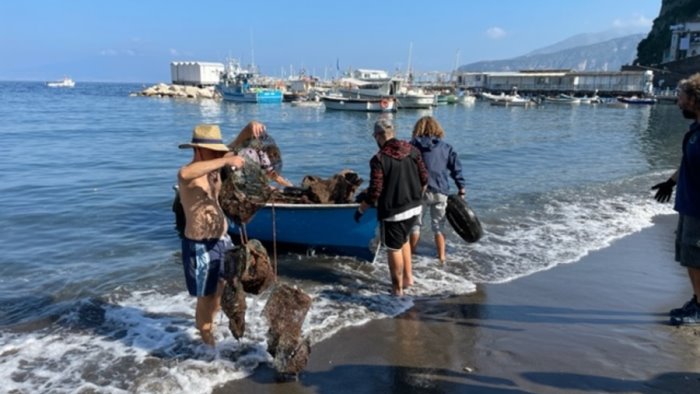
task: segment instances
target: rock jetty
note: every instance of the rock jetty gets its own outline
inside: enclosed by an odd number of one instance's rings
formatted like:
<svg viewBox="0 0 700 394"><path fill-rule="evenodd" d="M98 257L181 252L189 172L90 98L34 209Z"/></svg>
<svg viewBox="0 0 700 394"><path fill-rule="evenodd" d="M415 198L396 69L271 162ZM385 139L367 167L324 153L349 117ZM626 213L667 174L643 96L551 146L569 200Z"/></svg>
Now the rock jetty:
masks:
<svg viewBox="0 0 700 394"><path fill-rule="evenodd" d="M205 87L201 88L193 86L179 85L170 85L163 83L159 83L136 93L132 93L131 96L162 97L200 99L221 99L220 94L212 87Z"/></svg>

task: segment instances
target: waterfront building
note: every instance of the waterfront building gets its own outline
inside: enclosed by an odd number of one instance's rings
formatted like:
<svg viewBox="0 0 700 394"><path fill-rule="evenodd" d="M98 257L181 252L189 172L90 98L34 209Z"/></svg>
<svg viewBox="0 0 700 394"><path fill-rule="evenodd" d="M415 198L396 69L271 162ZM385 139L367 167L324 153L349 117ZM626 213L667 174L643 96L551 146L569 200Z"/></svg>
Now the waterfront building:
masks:
<svg viewBox="0 0 700 394"><path fill-rule="evenodd" d="M173 62L170 64L171 72L171 79L173 84L180 85L186 85L203 87L206 86L216 86L220 81L221 76L224 71L224 64L220 63L193 61L185 61L183 62Z"/></svg>
<svg viewBox="0 0 700 394"><path fill-rule="evenodd" d="M525 70L512 72L467 72L455 71L455 77L457 88L465 90L508 93L515 90L523 94L536 95L549 95L561 93L584 94L592 95L596 93L607 96L646 94L650 94L652 90L653 72L648 70L644 71L600 71L544 70Z"/></svg>

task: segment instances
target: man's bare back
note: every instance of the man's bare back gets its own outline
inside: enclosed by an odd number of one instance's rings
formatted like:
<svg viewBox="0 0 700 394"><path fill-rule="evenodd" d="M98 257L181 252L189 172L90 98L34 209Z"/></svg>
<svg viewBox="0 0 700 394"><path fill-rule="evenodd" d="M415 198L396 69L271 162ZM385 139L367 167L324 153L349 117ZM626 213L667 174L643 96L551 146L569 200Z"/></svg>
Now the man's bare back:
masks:
<svg viewBox="0 0 700 394"><path fill-rule="evenodd" d="M221 182L218 169L212 172L190 181L179 179L179 191L186 218L185 237L194 240L215 239L219 239L227 232L228 226L225 216L218 202L218 197L221 186Z"/></svg>

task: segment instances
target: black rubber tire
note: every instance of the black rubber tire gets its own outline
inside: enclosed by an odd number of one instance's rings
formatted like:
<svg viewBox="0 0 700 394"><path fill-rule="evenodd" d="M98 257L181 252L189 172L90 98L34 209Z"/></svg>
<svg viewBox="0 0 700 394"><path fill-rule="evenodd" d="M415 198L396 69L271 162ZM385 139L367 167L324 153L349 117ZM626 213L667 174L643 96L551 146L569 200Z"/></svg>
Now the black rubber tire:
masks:
<svg viewBox="0 0 700 394"><path fill-rule="evenodd" d="M448 196L446 215L448 221L458 235L465 241L469 243L477 242L483 235L483 230L480 222L476 215L469 207L466 201L457 194Z"/></svg>

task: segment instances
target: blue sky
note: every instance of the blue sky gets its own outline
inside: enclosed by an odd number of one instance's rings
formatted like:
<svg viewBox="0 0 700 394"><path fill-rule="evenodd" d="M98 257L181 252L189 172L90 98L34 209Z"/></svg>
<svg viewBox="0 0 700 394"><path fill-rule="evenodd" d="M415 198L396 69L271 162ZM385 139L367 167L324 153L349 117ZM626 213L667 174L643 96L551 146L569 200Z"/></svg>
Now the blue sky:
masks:
<svg viewBox="0 0 700 394"><path fill-rule="evenodd" d="M458 64L515 57L581 33L593 33L621 27L630 32L648 32L660 9L661 0L437 0L272 1L260 0L246 2L236 1L125 0L115 1L60 0L0 1L0 80L52 80L67 75L78 81L135 82L170 82L169 62L188 60L222 62L230 55L248 63L253 59L264 74L276 76L303 68L320 76L334 76L337 62L343 70L349 67L405 70L412 45L412 67L416 72L448 71Z"/></svg>

